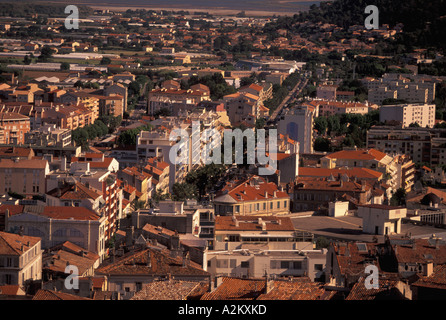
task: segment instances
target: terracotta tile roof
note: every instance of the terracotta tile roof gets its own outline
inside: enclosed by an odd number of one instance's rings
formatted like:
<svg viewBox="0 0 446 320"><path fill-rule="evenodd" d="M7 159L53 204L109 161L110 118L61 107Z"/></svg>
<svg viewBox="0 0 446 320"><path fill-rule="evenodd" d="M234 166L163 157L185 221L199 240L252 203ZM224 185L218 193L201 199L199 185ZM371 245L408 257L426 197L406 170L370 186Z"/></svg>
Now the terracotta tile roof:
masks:
<svg viewBox="0 0 446 320"><path fill-rule="evenodd" d="M95 261L85 257L80 256L64 250L52 251L52 256L47 265L43 265L43 269L49 272L65 273L66 266L69 264L77 267L79 271L79 275L82 275L89 270L93 268Z"/></svg>
<svg viewBox="0 0 446 320"><path fill-rule="evenodd" d="M276 184L272 182L266 182L266 180L260 177L254 176L245 180L241 180L232 182L227 182L226 185L222 188L222 192L219 193L215 200L218 201L218 197L226 191L228 195L238 202L249 201L261 200L268 199L264 197L266 192L269 199L274 197L274 192L276 192L276 197L273 199L289 199L289 195L285 192L279 190Z"/></svg>
<svg viewBox="0 0 446 320"><path fill-rule="evenodd" d="M369 255L369 251L373 253L376 249L377 243L362 243L365 250L360 250L357 243L347 243L345 244L333 244L336 253L336 257L341 274L345 274L358 275L364 272L364 262L369 260L372 261L372 259L380 271L381 269L378 260L373 260L373 256L371 258Z"/></svg>
<svg viewBox="0 0 446 320"><path fill-rule="evenodd" d="M343 192L361 192L362 188L362 184L352 181L342 181L342 183L339 181L329 181L322 179L303 177L305 178L300 178L296 179L295 186L295 190L321 190ZM366 191L371 189L371 186L369 184L365 184L364 187Z"/></svg>
<svg viewBox="0 0 446 320"><path fill-rule="evenodd" d="M442 264L444 265L437 265L434 269L432 274L428 276L421 276L420 279L413 283L412 286L439 289L446 290L446 264Z"/></svg>
<svg viewBox="0 0 446 320"><path fill-rule="evenodd" d="M336 159L341 159L362 160L375 160L379 161L384 158L386 154L382 152L375 149L361 149L357 150L344 150L336 152L326 155L327 158Z"/></svg>
<svg viewBox="0 0 446 320"><path fill-rule="evenodd" d="M200 286L199 282L176 280L171 279L167 280L157 280L145 285L142 289L135 294L130 300L186 300L190 293L198 286Z"/></svg>
<svg viewBox="0 0 446 320"><path fill-rule="evenodd" d="M295 281L277 280L272 281L269 285L271 287L270 291L259 296L257 300L330 300L335 295L335 291L326 291L324 288L324 284L316 282L311 282L309 278L305 281L299 280Z"/></svg>
<svg viewBox="0 0 446 320"><path fill-rule="evenodd" d="M25 295L25 291L19 286L17 285L4 285L0 286L0 295L9 295L13 296L18 295Z"/></svg>
<svg viewBox="0 0 446 320"><path fill-rule="evenodd" d="M395 245L395 256L399 263L426 263L432 261L436 265L442 264L446 264L446 246L443 242L439 241L438 248L436 248L435 243L435 239L414 239L413 244L401 245Z"/></svg>
<svg viewBox="0 0 446 320"><path fill-rule="evenodd" d="M26 211L27 212L38 214L49 217L55 219L69 219L73 218L75 220L99 220L102 218L94 212L86 208L82 207L76 207L54 206L42 206L41 210L33 208L33 206L22 206L21 210L14 211L14 214L18 214ZM1 208L6 210L5 206L4 204Z"/></svg>
<svg viewBox="0 0 446 320"><path fill-rule="evenodd" d="M0 147L0 157L29 157L32 152L32 148L18 147L13 146L15 147Z"/></svg>
<svg viewBox="0 0 446 320"><path fill-rule="evenodd" d="M73 200L90 199L95 200L102 196L101 195L85 186L85 185L79 182L75 182L77 183L73 185L66 185L60 188L55 188L46 193L51 196L56 197L62 200ZM61 192L59 197L58 193L59 190Z"/></svg>
<svg viewBox="0 0 446 320"><path fill-rule="evenodd" d="M17 161L15 161L11 159L0 159L0 168L9 168L30 169L45 169L48 164L48 160L30 159L21 159Z"/></svg>
<svg viewBox="0 0 446 320"><path fill-rule="evenodd" d="M404 298L397 288L398 281L396 280L379 279L378 283L380 288L375 289L371 288L369 289L365 287L365 278L361 277L354 285L349 294L345 300L403 300Z"/></svg>
<svg viewBox="0 0 446 320"><path fill-rule="evenodd" d="M0 232L0 255L8 255L19 256L26 252L33 246L37 243L41 241L41 237L35 237L16 234L4 232Z"/></svg>
<svg viewBox="0 0 446 320"><path fill-rule="evenodd" d="M417 203L421 201L426 195L431 194L436 195L439 199L443 199L440 201L444 204L446 204L446 192L445 192L441 190L430 187L427 187L421 194L417 194L413 195L412 194L408 194L406 198L406 202L415 203Z"/></svg>
<svg viewBox="0 0 446 320"><path fill-rule="evenodd" d="M91 299L82 297L71 294L49 290L39 289L35 295L34 296L32 300L93 300Z"/></svg>
<svg viewBox="0 0 446 320"><path fill-rule="evenodd" d="M349 177L355 177L365 179L380 179L383 175L383 173L376 171L371 169L358 167L346 168L335 168L331 169L327 168L319 168L303 167L299 167L299 177L327 177L332 176L336 177L339 175L346 175Z"/></svg>
<svg viewBox="0 0 446 320"><path fill-rule="evenodd" d="M258 223L259 217L263 223L265 221L266 231L294 231L295 229L293 223L289 217L263 216L262 217L252 216L232 216L215 216L215 231L227 230L254 231L262 231L262 225ZM236 220L238 223L238 228L236 225Z"/></svg>
<svg viewBox="0 0 446 320"><path fill-rule="evenodd" d="M66 241L63 243L55 246L50 249L53 251L58 250L62 250L73 253L79 256L83 256L91 260L95 261L99 259L99 255L93 252L85 250L85 249L69 241Z"/></svg>
<svg viewBox="0 0 446 320"><path fill-rule="evenodd" d="M12 216L19 213L22 213L24 208L24 205L14 205L4 204L0 206L0 215L4 215L6 212L6 210L9 210L9 215Z"/></svg>
<svg viewBox="0 0 446 320"><path fill-rule="evenodd" d="M201 300L254 300L258 297L265 292L265 279L244 279L224 277L221 284L215 289L211 292L204 294L201 298Z"/></svg>
<svg viewBox="0 0 446 320"><path fill-rule="evenodd" d="M137 251L128 253L113 263L109 261L102 266L96 269L96 274L112 275L160 275L164 276L170 274L173 276L200 276L205 277L210 274L205 271L197 264L191 261L190 260L189 265L183 266L182 258L178 257L175 258L170 256L170 252L167 250L159 250L156 248L148 248Z"/></svg>

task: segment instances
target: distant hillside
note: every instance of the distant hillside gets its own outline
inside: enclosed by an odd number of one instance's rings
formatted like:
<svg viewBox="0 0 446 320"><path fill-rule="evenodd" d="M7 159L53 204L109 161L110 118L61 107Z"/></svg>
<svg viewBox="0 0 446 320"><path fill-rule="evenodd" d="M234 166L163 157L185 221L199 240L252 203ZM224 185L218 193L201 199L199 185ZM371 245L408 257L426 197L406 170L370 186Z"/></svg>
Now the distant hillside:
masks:
<svg viewBox="0 0 446 320"><path fill-rule="evenodd" d="M368 14L363 13L367 5L375 5L379 10L379 25L386 24L393 26L399 23L403 23L406 41L416 45L436 46L437 47L446 48L446 42L443 37L446 33L446 0L334 0L336 1L322 2L318 5L312 5L309 10L293 17L281 18L275 26L270 25L269 28L284 28L291 29L294 23L308 20L314 22L332 23L344 28L354 25L363 25Z"/></svg>
<svg viewBox="0 0 446 320"><path fill-rule="evenodd" d="M36 14L43 15L51 17L55 17L68 16L64 12L65 8L67 4L59 3L50 3L43 1L36 1L32 2L26 1L19 1L13 2L9 1L0 1L0 16L23 17L30 14ZM78 6L80 17L84 17L93 13L92 9L84 5Z"/></svg>
<svg viewBox="0 0 446 320"><path fill-rule="evenodd" d="M199 11L205 12L208 9L256 11L262 11L295 13L309 9L310 5L317 4L321 1L328 1L326 0L223 0L225 1L217 0L134 0L130 1L124 0L52 0L51 3L75 4L73 5L83 4L87 6L108 8L113 9L119 7L123 8L127 7L132 8L132 7L163 8L166 10L173 10L175 9L188 10L192 12ZM34 0L33 3L49 3L49 1L38 0ZM0 3L6 1L12 0L0 0ZM23 0L18 0L18 2L23 2Z"/></svg>

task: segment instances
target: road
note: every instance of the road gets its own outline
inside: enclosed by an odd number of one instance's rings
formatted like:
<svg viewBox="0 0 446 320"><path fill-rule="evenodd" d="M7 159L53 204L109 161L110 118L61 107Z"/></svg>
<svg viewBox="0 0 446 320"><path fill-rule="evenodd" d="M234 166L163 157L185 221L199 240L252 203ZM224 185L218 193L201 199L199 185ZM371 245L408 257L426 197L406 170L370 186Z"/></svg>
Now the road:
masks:
<svg viewBox="0 0 446 320"><path fill-rule="evenodd" d="M283 108L288 104L291 99L292 98L297 96L303 88L307 85L308 81L308 79L303 79L305 80L300 80L296 85L289 93L276 109L273 113L268 120L270 122L275 122L277 119Z"/></svg>

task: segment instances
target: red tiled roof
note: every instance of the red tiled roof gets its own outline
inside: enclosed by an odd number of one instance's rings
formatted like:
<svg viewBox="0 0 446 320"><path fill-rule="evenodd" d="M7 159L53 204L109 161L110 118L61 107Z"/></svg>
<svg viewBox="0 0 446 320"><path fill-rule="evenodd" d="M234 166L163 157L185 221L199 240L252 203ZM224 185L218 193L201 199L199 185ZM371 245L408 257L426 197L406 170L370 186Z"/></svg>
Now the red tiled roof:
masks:
<svg viewBox="0 0 446 320"><path fill-rule="evenodd" d="M25 295L25 293L23 289L20 286L16 285L3 285L1 286L0 287L0 295L8 295L12 296L19 295Z"/></svg>
<svg viewBox="0 0 446 320"><path fill-rule="evenodd" d="M49 290L39 289L35 295L34 296L32 300L91 300L91 299L78 296L71 294Z"/></svg>
<svg viewBox="0 0 446 320"><path fill-rule="evenodd" d="M53 206L45 206L44 211L40 214L49 217L53 219L69 219L73 218L75 220L100 220L101 217L96 214L95 212L83 207L75 207Z"/></svg>
<svg viewBox="0 0 446 320"><path fill-rule="evenodd" d="M365 288L365 278L361 277L354 285L346 299L347 300L379 300L381 297L389 299L390 297L393 299L403 299L402 295L397 288L398 280L379 279L378 284L380 288Z"/></svg>
<svg viewBox="0 0 446 320"><path fill-rule="evenodd" d="M41 237L35 237L16 234L4 232L0 232L0 255L6 255L19 256L27 251L37 243L41 241Z"/></svg>
<svg viewBox="0 0 446 320"><path fill-rule="evenodd" d="M210 274L205 271L197 264L191 261L190 260L189 265L183 266L183 260L179 257L174 258L170 256L170 251L166 250L161 251L151 248L147 248L136 252L132 252L122 257L113 263L109 262L96 269L96 274L113 275L126 275L130 276L135 275L165 275L170 274L173 276L188 275L202 277L206 277ZM150 264L149 261L149 252L150 254Z"/></svg>
<svg viewBox="0 0 446 320"><path fill-rule="evenodd" d="M331 169L327 168L319 168L303 167L299 167L299 177L328 177L333 174L334 178L340 174L343 175L347 175L348 177L352 177L372 179L380 179L383 175L382 173L371 169L358 167L346 168L335 168Z"/></svg>
<svg viewBox="0 0 446 320"><path fill-rule="evenodd" d="M360 150L344 150L336 152L326 155L327 158L336 159L340 159L363 160L376 160L380 161L382 159L386 156L386 154L382 152L375 149L371 149L367 150L363 149L358 149Z"/></svg>
<svg viewBox="0 0 446 320"><path fill-rule="evenodd" d="M420 279L413 283L412 286L430 288L446 290L446 264L441 264L443 265L437 265L434 269L432 274L428 276L421 276Z"/></svg>
<svg viewBox="0 0 446 320"><path fill-rule="evenodd" d="M335 291L326 291L324 288L324 284L315 282L311 282L308 278L306 282L299 279L296 281L271 281L270 287L272 287L268 293L263 294L259 296L257 300L329 300L335 295Z"/></svg>
<svg viewBox="0 0 446 320"><path fill-rule="evenodd" d="M251 279L244 279L224 277L221 284L214 290L205 294L201 298L201 300L255 300L259 296L265 291L265 280Z"/></svg>
<svg viewBox="0 0 446 320"><path fill-rule="evenodd" d="M222 192L227 191L227 194L231 197L236 201L250 201L261 200L268 199L264 197L266 192L268 197L269 198L273 198L275 192L277 196L273 199L289 198L289 196L286 192L280 191L275 183L271 182L266 182L266 180L260 177L255 176L243 181L237 181L234 183L229 182L223 187ZM214 200L218 201L218 197Z"/></svg>

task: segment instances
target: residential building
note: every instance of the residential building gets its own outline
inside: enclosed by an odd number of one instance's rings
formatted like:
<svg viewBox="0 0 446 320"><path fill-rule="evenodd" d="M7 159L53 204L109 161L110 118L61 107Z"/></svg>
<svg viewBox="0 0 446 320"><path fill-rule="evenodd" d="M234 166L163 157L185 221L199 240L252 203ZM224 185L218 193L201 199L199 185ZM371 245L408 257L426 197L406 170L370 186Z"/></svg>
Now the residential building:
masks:
<svg viewBox="0 0 446 320"><path fill-rule="evenodd" d="M337 86L333 85L319 85L316 89L316 95L317 99L319 99L331 101L336 101L336 96Z"/></svg>
<svg viewBox="0 0 446 320"><path fill-rule="evenodd" d="M47 124L49 125L44 125L37 129L25 133L25 144L44 146L51 146L66 147L72 145L71 134L71 130L61 128L57 128L55 124Z"/></svg>
<svg viewBox="0 0 446 320"><path fill-rule="evenodd" d="M380 235L386 235L397 234L401 233L401 223L403 218L406 218L407 208L397 207L384 205L374 204L368 205L359 205L358 208L357 216L362 218L363 222L362 228L363 232L371 234Z"/></svg>
<svg viewBox="0 0 446 320"><path fill-rule="evenodd" d="M42 280L42 259L41 240L39 237L16 234L5 232L0 232L0 285L17 285L23 288L27 280Z"/></svg>
<svg viewBox="0 0 446 320"><path fill-rule="evenodd" d="M12 144L19 145L25 143L25 134L30 131L30 118L21 114L13 112L0 112L0 144Z"/></svg>
<svg viewBox="0 0 446 320"><path fill-rule="evenodd" d="M167 279L170 277L178 280L200 282L204 281L209 282L209 273L205 271L198 265L185 256L180 253L180 256L172 255L170 251L165 249L163 250L156 247L142 247L136 249L108 261L96 270L95 275L106 275L108 282L108 291L119 292L124 300L130 299L147 284L160 279Z"/></svg>
<svg viewBox="0 0 446 320"><path fill-rule="evenodd" d="M311 179L299 178L294 182L293 195L293 212L306 211L319 211L328 210L330 201L331 202L342 199L348 200L355 204L368 204L372 199L372 195L373 187L364 181L360 183L353 180L344 181L344 179L335 180L325 179Z"/></svg>
<svg viewBox="0 0 446 320"><path fill-rule="evenodd" d="M367 148L373 148L389 154L404 154L410 157L414 163L427 163L431 166L446 165L446 133L443 129L419 128L405 128L389 126L373 126L367 133Z"/></svg>
<svg viewBox="0 0 446 320"><path fill-rule="evenodd" d="M387 105L381 106L379 110L380 114L380 122L384 123L388 121L401 123L402 128L408 127L412 124L417 123L419 126L433 128L435 121L435 104L400 104L398 105Z"/></svg>
<svg viewBox="0 0 446 320"><path fill-rule="evenodd" d="M280 190L274 182L268 182L263 177L253 176L247 179L242 179L226 182L225 186L215 196L213 201L216 215L270 215L287 214L290 210L290 196L285 192Z"/></svg>
<svg viewBox="0 0 446 320"><path fill-rule="evenodd" d="M0 193L5 194L9 192L15 192L27 196L44 194L46 190L46 178L50 172L48 161L40 159L24 159L20 160L0 159Z"/></svg>
<svg viewBox="0 0 446 320"><path fill-rule="evenodd" d="M11 215L8 214L15 212L10 205L4 205L1 207L10 210L6 214L6 230L17 231L21 230L26 235L41 238L42 248L47 249L67 241L94 253L100 256L101 260L105 257L108 249L105 245L106 237L106 226L108 223L106 216L100 216L95 212L83 207L66 207L44 206L31 206L23 205L21 211Z"/></svg>

